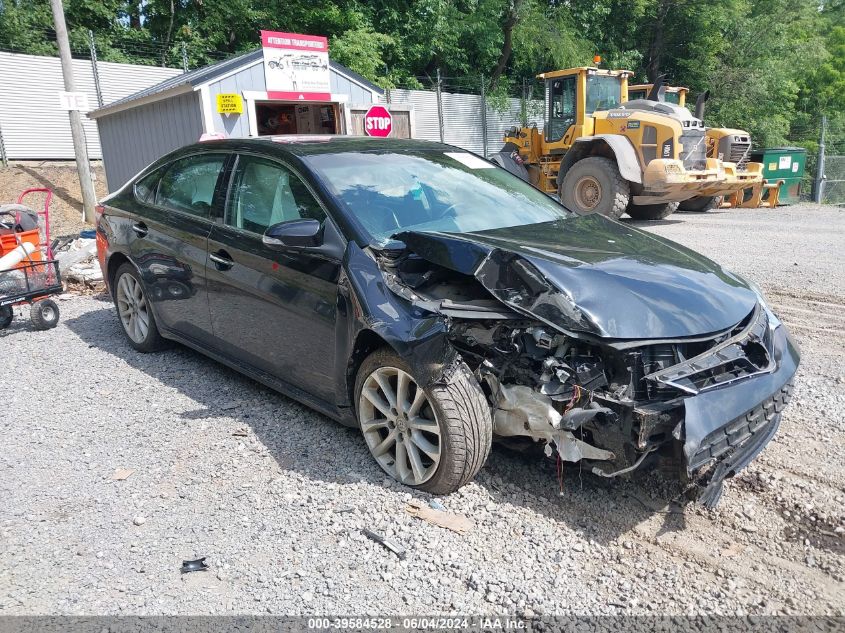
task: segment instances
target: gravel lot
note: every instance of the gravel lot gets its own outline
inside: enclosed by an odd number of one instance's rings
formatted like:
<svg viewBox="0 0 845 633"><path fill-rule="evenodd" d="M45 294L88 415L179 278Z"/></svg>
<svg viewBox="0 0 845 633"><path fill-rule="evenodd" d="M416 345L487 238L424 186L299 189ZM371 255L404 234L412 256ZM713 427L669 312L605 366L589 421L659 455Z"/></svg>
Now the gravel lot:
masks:
<svg viewBox="0 0 845 633"><path fill-rule="evenodd" d="M630 482L604 482L569 466L562 495L550 465L497 448L476 481L441 501L448 510L468 515L475 525L465 536L428 524L405 512L409 500L429 498L385 479L357 434L189 350L178 348L154 356L135 353L124 341L112 306L100 297L63 296L62 319L56 331L34 332L23 317L0 337L5 418L0 471L0 614L426 614L454 612L485 614L845 614L845 309L845 213L834 208L804 205L774 210L743 210L674 216L648 229L699 250L760 284L802 346L803 358L793 402L773 443L747 470L729 484L716 510L672 504L670 487L653 474ZM405 561L361 535L365 526L388 536L409 550ZM206 555L209 572L180 575L181 561ZM135 471L125 480L114 479L118 468Z"/></svg>

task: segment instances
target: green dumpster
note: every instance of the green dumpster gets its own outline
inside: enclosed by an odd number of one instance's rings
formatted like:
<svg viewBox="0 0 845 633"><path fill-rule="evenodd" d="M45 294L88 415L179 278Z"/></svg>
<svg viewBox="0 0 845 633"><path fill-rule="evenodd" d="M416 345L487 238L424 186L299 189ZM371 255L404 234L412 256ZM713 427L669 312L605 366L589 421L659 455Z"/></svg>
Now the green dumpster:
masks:
<svg viewBox="0 0 845 633"><path fill-rule="evenodd" d="M779 204L788 205L798 203L800 198L801 185L806 163L806 149L795 147L781 147L779 148L769 148L752 152L750 156L750 161L763 163L763 177L770 182L780 179L785 181L780 190Z"/></svg>

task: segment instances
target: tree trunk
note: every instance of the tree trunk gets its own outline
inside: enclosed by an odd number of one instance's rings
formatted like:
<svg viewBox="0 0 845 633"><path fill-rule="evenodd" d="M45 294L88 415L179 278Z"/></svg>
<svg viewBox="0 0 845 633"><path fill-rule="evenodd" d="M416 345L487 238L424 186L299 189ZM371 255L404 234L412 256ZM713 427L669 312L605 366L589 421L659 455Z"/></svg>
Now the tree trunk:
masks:
<svg viewBox="0 0 845 633"><path fill-rule="evenodd" d="M647 76L649 81L654 83L660 73L665 44L664 37L665 21L673 0L661 0L658 9L653 33L648 52L648 60L646 68Z"/></svg>
<svg viewBox="0 0 845 633"><path fill-rule="evenodd" d="M130 29L137 30L142 28L141 19L141 14L142 10L140 2L134 2L130 3L129 20L129 25Z"/></svg>
<svg viewBox="0 0 845 633"><path fill-rule="evenodd" d="M498 81L504 73L512 53L513 37L513 30L519 21L519 10L523 0L508 0L508 5L504 14L502 23L503 43L499 58L491 74L490 89L494 90Z"/></svg>

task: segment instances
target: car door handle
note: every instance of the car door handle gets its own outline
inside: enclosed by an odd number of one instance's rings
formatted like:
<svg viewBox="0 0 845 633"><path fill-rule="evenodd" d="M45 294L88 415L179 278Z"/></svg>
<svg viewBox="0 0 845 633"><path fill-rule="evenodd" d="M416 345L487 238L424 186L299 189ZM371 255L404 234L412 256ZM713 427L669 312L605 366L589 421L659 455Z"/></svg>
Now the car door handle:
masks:
<svg viewBox="0 0 845 633"><path fill-rule="evenodd" d="M226 252L221 250L215 253L209 253L209 259L214 262L218 270L228 270L234 265L234 261L230 258Z"/></svg>
<svg viewBox="0 0 845 633"><path fill-rule="evenodd" d="M139 223L134 223L131 227L134 232L140 237L144 237L148 234L148 229L146 225L142 222L137 222Z"/></svg>

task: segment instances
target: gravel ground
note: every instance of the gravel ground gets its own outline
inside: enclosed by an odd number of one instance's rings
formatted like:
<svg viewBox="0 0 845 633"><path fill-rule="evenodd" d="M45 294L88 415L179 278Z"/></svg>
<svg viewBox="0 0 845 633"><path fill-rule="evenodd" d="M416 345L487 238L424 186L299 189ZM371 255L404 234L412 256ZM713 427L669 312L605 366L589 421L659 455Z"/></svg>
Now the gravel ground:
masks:
<svg viewBox="0 0 845 633"><path fill-rule="evenodd" d="M51 332L34 332L23 317L0 337L6 414L0 468L0 614L425 614L455 612L483 614L845 614L845 537L845 369L843 365L845 213L829 207L799 206L789 208L675 216L648 229L700 250L762 285L778 312L801 342L803 357L795 395L776 438L751 466L727 484L721 504L713 511L670 503L670 487L656 475L607 483L568 467L562 494L548 464L497 448L475 482L440 500L447 509L469 516L475 525L465 536L430 525L406 513L407 502L428 497L385 479L357 434L191 351L179 348L156 355L137 354L125 343L111 304L95 297L63 296L61 325ZM361 535L365 526L408 548L406 561ZM179 575L181 561L206 556L209 572ZM127 479L115 479L117 469L132 469Z"/></svg>

